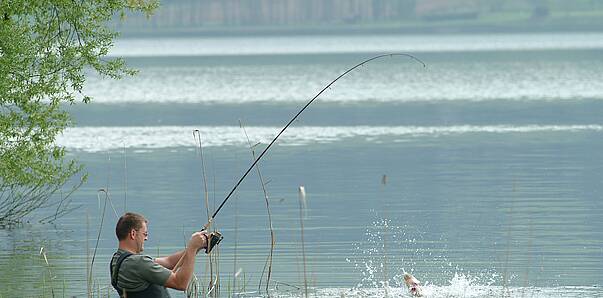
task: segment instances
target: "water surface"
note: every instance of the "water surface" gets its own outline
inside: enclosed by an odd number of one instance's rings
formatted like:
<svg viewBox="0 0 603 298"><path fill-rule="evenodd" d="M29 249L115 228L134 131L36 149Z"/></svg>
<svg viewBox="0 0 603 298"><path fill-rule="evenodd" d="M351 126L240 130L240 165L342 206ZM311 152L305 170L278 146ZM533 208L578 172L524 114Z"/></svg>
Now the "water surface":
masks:
<svg viewBox="0 0 603 298"><path fill-rule="evenodd" d="M48 295L86 295L86 270L99 237L93 268L93 288L106 293L108 281L107 262L117 243L113 231L117 214L126 209L143 213L150 219L146 253L157 256L182 248L188 235L206 222L201 159L193 131L201 132L211 209L216 207L253 159L238 121L242 120L252 144L261 143L254 149L261 150L303 104L343 70L374 54L389 51L410 51L427 64L426 69L409 59L387 58L366 66L338 82L301 116L259 164L268 191L276 240L271 288L279 297L300 296L304 287L298 186L305 186L307 209L302 213L308 282L312 293L319 297L377 297L403 295L402 273L411 272L424 283L429 297L486 297L495 296L574 297L602 297L603 235L602 171L603 131L602 45L597 34L538 34L433 36L318 36L298 38L264 38L261 43L254 38L206 39L122 40L113 54L126 56L141 74L115 83L92 75L85 88L95 97L94 104L70 106L76 124L56 140L67 148L70 156L83 162L91 178L72 198L82 207L49 226L32 222L16 228L0 230L0 296L12 297L28 291ZM242 296L254 297L271 242L261 184L254 170L217 217L217 227L226 235L219 254L223 296L235 279ZM105 200L99 189L108 189L113 207L106 205L102 230L98 235ZM207 259L197 257L197 276L203 280ZM41 246L47 254L51 272L40 254Z"/></svg>

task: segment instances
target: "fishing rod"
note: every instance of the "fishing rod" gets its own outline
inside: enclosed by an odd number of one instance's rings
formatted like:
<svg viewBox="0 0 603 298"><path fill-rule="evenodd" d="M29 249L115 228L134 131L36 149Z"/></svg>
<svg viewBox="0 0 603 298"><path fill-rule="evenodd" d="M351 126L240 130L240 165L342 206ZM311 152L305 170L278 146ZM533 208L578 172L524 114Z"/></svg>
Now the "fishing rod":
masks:
<svg viewBox="0 0 603 298"><path fill-rule="evenodd" d="M418 62L425 68L426 64L415 56L403 53L391 53L387 54L383 54L372 57L363 61L348 69L333 80L322 89L297 112L294 116L280 131L271 141L268 145L253 162L233 187L228 194L203 227L202 231L207 230L210 226L216 216L242 182L265 154L291 124L297 119L299 115L323 93L328 89L336 82L340 79L356 69L372 61L386 57L404 56ZM217 233L216 237L210 237L210 242L205 252L209 253L213 247L219 243L222 239L221 234Z"/></svg>
<svg viewBox="0 0 603 298"><path fill-rule="evenodd" d="M399 53L390 53L388 54L383 54L367 59L348 69L327 85L302 107L295 115L280 131L272 140L268 145L254 161L251 165L234 186L210 218L208 222L210 224L215 217L231 196L253 168L283 133L297 118L297 117L325 91L341 78L361 66L370 62L384 57L405 56L410 58L420 63L424 68L427 65L422 61L414 56L409 54Z"/></svg>

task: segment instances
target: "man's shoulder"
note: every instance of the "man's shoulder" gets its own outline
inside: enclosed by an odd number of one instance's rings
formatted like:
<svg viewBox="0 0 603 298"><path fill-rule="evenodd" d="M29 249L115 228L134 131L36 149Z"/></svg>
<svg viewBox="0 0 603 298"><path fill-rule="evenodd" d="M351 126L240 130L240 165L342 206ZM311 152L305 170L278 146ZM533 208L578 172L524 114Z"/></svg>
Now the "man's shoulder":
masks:
<svg viewBox="0 0 603 298"><path fill-rule="evenodd" d="M155 261L151 256L143 254L132 254L123 261L120 271L122 278L127 278L131 280L143 281L163 286L172 272L168 269L155 262Z"/></svg>
<svg viewBox="0 0 603 298"><path fill-rule="evenodd" d="M151 256L142 254L132 254L126 258L123 263L125 265L129 266L136 265L141 266L148 265L152 265L155 263L153 258Z"/></svg>
<svg viewBox="0 0 603 298"><path fill-rule="evenodd" d="M114 254L112 260L112 264L115 266L121 256L128 255L122 260L121 268L128 267L136 267L153 265L155 263L153 258L147 255L141 254L133 253L120 249L118 249Z"/></svg>

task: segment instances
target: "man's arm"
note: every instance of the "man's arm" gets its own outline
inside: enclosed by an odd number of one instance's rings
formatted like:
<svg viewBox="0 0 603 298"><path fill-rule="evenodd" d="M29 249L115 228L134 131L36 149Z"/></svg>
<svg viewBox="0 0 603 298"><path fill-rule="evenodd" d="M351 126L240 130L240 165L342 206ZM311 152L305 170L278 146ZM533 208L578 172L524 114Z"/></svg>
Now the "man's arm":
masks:
<svg viewBox="0 0 603 298"><path fill-rule="evenodd" d="M186 250L181 250L169 256L161 257L156 258L155 261L157 263L168 269L172 270L176 264L180 259L184 253L185 251Z"/></svg>
<svg viewBox="0 0 603 298"><path fill-rule="evenodd" d="M194 270L194 266L196 251L196 249L192 248L188 248L184 250L184 257L182 265L176 272L172 272L166 282L164 286L170 288L183 291L186 290L192 276Z"/></svg>
<svg viewBox="0 0 603 298"><path fill-rule="evenodd" d="M186 248L181 255L183 259L181 265L178 269L171 273L164 286L183 291L186 289L194 271L195 257L199 250L207 246L207 237L204 232L197 232L192 235ZM166 258L169 258L179 253L177 253ZM175 264L171 267L175 266Z"/></svg>

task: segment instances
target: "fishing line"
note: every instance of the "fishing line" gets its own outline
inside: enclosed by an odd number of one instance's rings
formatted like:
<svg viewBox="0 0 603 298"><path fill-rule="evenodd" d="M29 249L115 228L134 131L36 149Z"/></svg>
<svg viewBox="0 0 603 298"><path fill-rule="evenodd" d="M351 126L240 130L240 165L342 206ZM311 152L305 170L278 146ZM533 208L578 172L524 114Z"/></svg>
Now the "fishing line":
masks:
<svg viewBox="0 0 603 298"><path fill-rule="evenodd" d="M348 69L328 84L301 108L295 115L280 131L272 140L268 145L254 161L234 186L210 218L205 226L205 230L210 224L225 204L249 173L259 161L277 140L280 136L297 118L301 113L321 95L324 91L328 89L341 78L358 68L372 61L382 58L387 57L402 56L407 57L421 64L425 69L426 65L423 61L410 54L398 53L390 53L388 54L383 54L367 59Z"/></svg>

